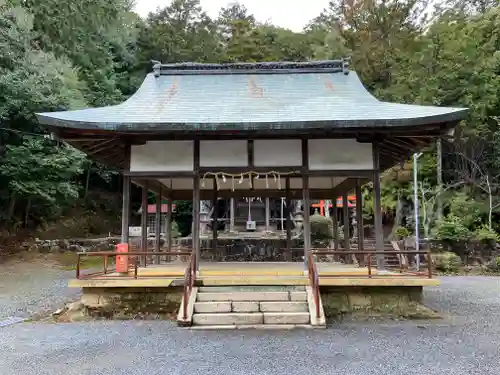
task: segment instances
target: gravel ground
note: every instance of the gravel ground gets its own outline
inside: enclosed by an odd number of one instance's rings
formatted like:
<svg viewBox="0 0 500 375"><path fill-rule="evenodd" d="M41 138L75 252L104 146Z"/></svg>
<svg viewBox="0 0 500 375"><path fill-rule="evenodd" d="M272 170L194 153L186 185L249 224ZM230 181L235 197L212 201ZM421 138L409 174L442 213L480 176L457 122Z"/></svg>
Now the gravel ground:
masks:
<svg viewBox="0 0 500 375"><path fill-rule="evenodd" d="M217 374L274 375L289 374L362 374L407 375L476 374L481 375L500 374L500 278L476 277L442 278L442 287L426 290L426 303L443 313L445 319L431 322L339 323L324 331L236 331L208 332L179 329L168 322L99 322L75 324L24 323L0 329L0 374L94 375Z"/></svg>
<svg viewBox="0 0 500 375"><path fill-rule="evenodd" d="M8 263L0 265L0 320L10 317L31 317L34 315L41 315L52 312L61 307L67 302L77 299L80 293L78 289L73 289L67 288L68 280L74 276L74 271L67 271L59 269L50 265L43 265L39 263L20 261L12 261Z"/></svg>

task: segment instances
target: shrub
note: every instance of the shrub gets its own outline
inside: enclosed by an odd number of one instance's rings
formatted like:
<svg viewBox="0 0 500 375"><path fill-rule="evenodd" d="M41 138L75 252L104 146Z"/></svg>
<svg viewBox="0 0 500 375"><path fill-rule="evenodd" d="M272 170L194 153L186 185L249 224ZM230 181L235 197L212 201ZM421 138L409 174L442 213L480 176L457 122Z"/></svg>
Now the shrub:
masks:
<svg viewBox="0 0 500 375"><path fill-rule="evenodd" d="M462 266L462 262L459 256L452 252L445 252L441 253L437 253L433 255L434 266L436 270L446 273L455 273L459 271Z"/></svg>
<svg viewBox="0 0 500 375"><path fill-rule="evenodd" d="M486 268L489 272L494 272L496 273L500 272L500 256L498 256L494 258L489 262L487 263Z"/></svg>
<svg viewBox="0 0 500 375"><path fill-rule="evenodd" d="M310 217L311 237L313 241L322 241L331 240L333 237L333 224L331 219L320 215L315 214Z"/></svg>
<svg viewBox="0 0 500 375"><path fill-rule="evenodd" d="M398 227L395 231L395 238L399 240L399 239L403 239L408 237L409 236L409 232L407 228L405 227Z"/></svg>
<svg viewBox="0 0 500 375"><path fill-rule="evenodd" d="M486 243L495 243L499 241L499 236L494 230L489 228L485 226L483 226L475 231L474 236L475 239L481 242Z"/></svg>
<svg viewBox="0 0 500 375"><path fill-rule="evenodd" d="M433 235L435 239L450 243L464 242L468 241L471 236L469 229L465 226L461 219L455 216L449 216L444 219L439 221L438 220L436 227L434 228Z"/></svg>

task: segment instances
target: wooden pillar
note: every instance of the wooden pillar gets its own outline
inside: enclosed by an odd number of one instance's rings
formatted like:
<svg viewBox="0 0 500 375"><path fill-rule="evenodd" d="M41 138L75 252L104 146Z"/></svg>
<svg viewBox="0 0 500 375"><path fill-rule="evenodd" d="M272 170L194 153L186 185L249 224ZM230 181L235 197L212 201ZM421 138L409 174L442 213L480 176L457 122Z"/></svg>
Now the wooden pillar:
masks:
<svg viewBox="0 0 500 375"><path fill-rule="evenodd" d="M356 213L357 229L358 239L357 237L358 245L358 250L363 252L364 246L364 236L363 213L363 200L361 186L361 182L359 178L356 183ZM364 257L360 256L361 260Z"/></svg>
<svg viewBox="0 0 500 375"><path fill-rule="evenodd" d="M213 218L212 223L212 248L213 254L214 258L217 251L218 224L218 216L219 212L218 207L218 197L217 184L215 178L214 180L214 185L212 201L212 208L213 206L212 214Z"/></svg>
<svg viewBox="0 0 500 375"><path fill-rule="evenodd" d="M193 224L192 233L192 245L193 251L196 255L196 269L199 270L200 252L200 190L200 178L198 174L194 178L193 199L192 220Z"/></svg>
<svg viewBox="0 0 500 375"><path fill-rule="evenodd" d="M376 251L384 251L384 238L382 220L381 195L380 177L379 146L377 142L373 142L373 149L374 173L373 182L374 204L374 217L375 231L376 247ZM382 269L385 267L384 256L380 253L377 257L377 268Z"/></svg>
<svg viewBox="0 0 500 375"><path fill-rule="evenodd" d="M309 163L308 140L303 138L301 142L302 158L302 179L303 201L303 225L304 247L304 264L305 270L307 270L308 264L308 255L311 248L311 242L310 219L310 203L309 180Z"/></svg>
<svg viewBox="0 0 500 375"><path fill-rule="evenodd" d="M194 170L193 189L193 199L192 220L193 224L192 233L192 250L196 256L196 271L199 271L200 257L201 256L200 249L200 170L199 172L200 164L200 140L194 140L193 151Z"/></svg>
<svg viewBox="0 0 500 375"><path fill-rule="evenodd" d="M311 244L310 221L310 210L309 187L309 176L302 176L303 188L303 204L304 208L303 213L303 224L304 246L304 264L307 270L308 254L311 248Z"/></svg>
<svg viewBox="0 0 500 375"><path fill-rule="evenodd" d="M229 230L231 233L234 232L235 220L235 201L233 197L231 197L230 200L230 223Z"/></svg>
<svg viewBox="0 0 500 375"><path fill-rule="evenodd" d="M337 197L335 196L333 200L332 209L332 222L334 230L334 250L337 251L339 250L339 241L338 220L338 214L337 201Z"/></svg>
<svg viewBox="0 0 500 375"><path fill-rule="evenodd" d="M170 252L172 251L172 200L169 196L167 203L167 218L166 222L167 238L167 251Z"/></svg>
<svg viewBox="0 0 500 375"><path fill-rule="evenodd" d="M287 260L291 261L292 259L291 248L292 248L291 239L291 231L292 227L291 216L292 212L291 211L290 186L290 179L288 176L286 179L285 195L286 211L285 210L286 216L286 242L287 256Z"/></svg>
<svg viewBox="0 0 500 375"><path fill-rule="evenodd" d="M342 195L343 211L343 217L344 239L344 246L346 251L350 251L350 233L349 228L350 220L349 216L348 197L348 192L344 191Z"/></svg>
<svg viewBox="0 0 500 375"><path fill-rule="evenodd" d="M265 200L265 231L268 232L270 231L270 201L269 197L266 197Z"/></svg>
<svg viewBox="0 0 500 375"><path fill-rule="evenodd" d="M161 206L162 208L161 199L161 192L162 186L163 185L159 184L159 190L156 196L156 201L155 224L155 228L156 226L155 235L155 252L158 253L160 252L161 228ZM160 264L160 257L156 255L155 260L155 264Z"/></svg>
<svg viewBox="0 0 500 375"><path fill-rule="evenodd" d="M142 205L141 224L141 251L146 253L147 249L147 227L148 205L148 183L144 182L142 189L142 200L141 207ZM143 256L141 261L143 266L147 266L147 256Z"/></svg>
<svg viewBox="0 0 500 375"><path fill-rule="evenodd" d="M121 238L121 242L128 244L129 242L129 230L130 208L130 176L123 176L123 186L122 209L122 219Z"/></svg>

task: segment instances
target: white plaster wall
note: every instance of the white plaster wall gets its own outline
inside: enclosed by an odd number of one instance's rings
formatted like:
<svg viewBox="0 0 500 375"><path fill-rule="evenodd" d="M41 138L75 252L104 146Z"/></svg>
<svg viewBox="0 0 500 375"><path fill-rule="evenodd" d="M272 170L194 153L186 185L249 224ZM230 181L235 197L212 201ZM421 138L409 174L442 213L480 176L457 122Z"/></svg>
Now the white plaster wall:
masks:
<svg viewBox="0 0 500 375"><path fill-rule="evenodd" d="M372 170L373 166L372 143L359 143L354 139L314 139L308 141L309 159L309 168L312 170Z"/></svg>
<svg viewBox="0 0 500 375"><path fill-rule="evenodd" d="M254 165L260 167L298 166L302 166L302 161L301 140L289 139L283 140L254 140Z"/></svg>
<svg viewBox="0 0 500 375"><path fill-rule="evenodd" d="M309 185L310 189L332 189L346 179L342 177L310 177L309 180Z"/></svg>
<svg viewBox="0 0 500 375"><path fill-rule="evenodd" d="M131 148L131 157L130 170L134 172L187 171L193 171L194 166L193 159L193 141L149 141L143 145L133 145Z"/></svg>
<svg viewBox="0 0 500 375"><path fill-rule="evenodd" d="M174 190L192 190L193 188L193 179L191 178L171 178L167 179L160 179L159 181L163 183L167 188Z"/></svg>
<svg viewBox="0 0 500 375"><path fill-rule="evenodd" d="M248 165L247 141L243 140L211 140L207 141L200 141L200 167L244 167Z"/></svg>

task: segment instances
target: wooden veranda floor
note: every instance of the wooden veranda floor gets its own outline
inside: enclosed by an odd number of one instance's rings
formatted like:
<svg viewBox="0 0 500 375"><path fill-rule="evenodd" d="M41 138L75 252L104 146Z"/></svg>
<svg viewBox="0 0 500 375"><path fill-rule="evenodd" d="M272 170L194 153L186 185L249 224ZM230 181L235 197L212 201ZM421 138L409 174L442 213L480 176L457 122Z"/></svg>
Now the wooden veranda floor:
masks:
<svg viewBox="0 0 500 375"><path fill-rule="evenodd" d="M203 285L308 285L309 281L303 263L267 262L215 262L211 263L201 263L198 279ZM320 286L434 286L439 285L439 280L403 273L371 269L371 277L368 277L368 268L342 264L341 263L317 263ZM167 264L139 267L136 279L132 269L127 276L112 272L105 275L93 276L70 280L69 287L160 287L179 286L183 285L185 271L188 264L179 261Z"/></svg>

